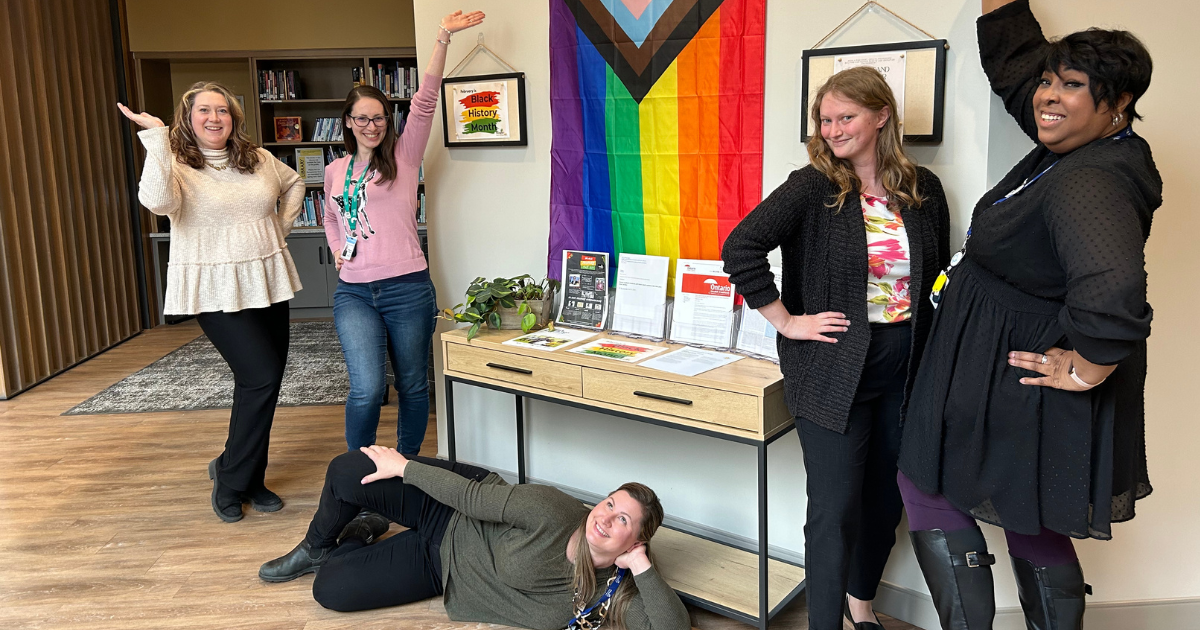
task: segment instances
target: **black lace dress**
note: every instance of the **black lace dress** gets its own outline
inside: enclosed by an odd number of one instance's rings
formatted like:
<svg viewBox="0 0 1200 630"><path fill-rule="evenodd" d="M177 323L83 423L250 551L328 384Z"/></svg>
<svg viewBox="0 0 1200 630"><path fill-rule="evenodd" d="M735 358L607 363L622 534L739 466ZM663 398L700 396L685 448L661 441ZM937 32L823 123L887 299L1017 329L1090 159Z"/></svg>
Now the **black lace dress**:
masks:
<svg viewBox="0 0 1200 630"><path fill-rule="evenodd" d="M1040 144L979 201L973 212L971 236L963 262L951 272L916 379L905 425L899 467L922 491L944 495L955 506L982 520L1022 534L1039 534L1041 526L1074 537L1111 538L1111 523L1132 519L1135 501L1151 493L1146 467L1144 425L1145 340L1149 336L1152 311L1146 300L1144 249L1154 210L1160 206L1162 184L1146 141L1132 132L1097 140L1067 154L1056 155ZM982 61L992 86L1028 136L1037 139L1032 100L1047 43L1025 0L982 16L978 25ZM1075 350L1091 362L1119 366L1103 384L1085 393L1019 384L1019 378L1038 374L1007 365L1008 351L1041 352L1053 346ZM1038 173L1045 173L1016 196L994 203Z"/></svg>

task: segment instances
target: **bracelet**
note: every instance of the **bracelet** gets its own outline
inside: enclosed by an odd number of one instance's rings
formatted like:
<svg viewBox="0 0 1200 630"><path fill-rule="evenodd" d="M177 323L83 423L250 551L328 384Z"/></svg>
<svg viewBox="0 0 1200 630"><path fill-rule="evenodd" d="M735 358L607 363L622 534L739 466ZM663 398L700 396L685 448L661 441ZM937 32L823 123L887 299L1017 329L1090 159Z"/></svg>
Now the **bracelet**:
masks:
<svg viewBox="0 0 1200 630"><path fill-rule="evenodd" d="M448 46L451 42L448 40L444 41L440 39L436 39L434 40L441 44Z"/></svg>
<svg viewBox="0 0 1200 630"><path fill-rule="evenodd" d="M444 31L446 32L449 37L453 34L450 31L440 24L439 25L440 30Z"/></svg>
<svg viewBox="0 0 1200 630"><path fill-rule="evenodd" d="M1103 383L1107 379L1102 379L1100 382L1093 384L1086 382L1077 374L1074 366L1072 366L1069 372L1070 377L1079 385L1087 389L1093 388Z"/></svg>

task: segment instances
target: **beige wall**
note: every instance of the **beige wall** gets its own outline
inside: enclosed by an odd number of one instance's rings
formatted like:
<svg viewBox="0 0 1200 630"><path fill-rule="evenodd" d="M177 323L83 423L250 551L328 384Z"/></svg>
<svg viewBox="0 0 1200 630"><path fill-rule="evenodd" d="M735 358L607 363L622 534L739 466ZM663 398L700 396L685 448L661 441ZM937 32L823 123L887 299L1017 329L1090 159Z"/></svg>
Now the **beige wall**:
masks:
<svg viewBox="0 0 1200 630"><path fill-rule="evenodd" d="M1200 599L1200 538L1192 535L1200 518L1200 467L1194 454L1200 441L1200 414L1194 396L1200 340L1191 321L1196 245L1190 222L1193 200L1200 197L1200 179L1192 175L1200 133L1191 112L1200 95L1193 63L1195 42L1189 29L1200 20L1200 6L1188 0L1161 0L1150 5L1117 0L1034 0L1034 9L1048 34L1061 34L1093 25L1128 28L1144 39L1155 58L1154 82L1140 107L1148 118L1135 128L1149 140L1165 182L1165 205L1158 211L1148 247L1150 299L1156 310L1146 397L1149 466L1156 493L1139 504L1135 521L1116 525L1112 542L1083 541L1078 546L1089 581L1096 588L1090 604ZM486 274L544 274L548 231L550 119L547 0L479 0L473 5L489 14L483 27L489 46L528 76L529 148L446 150L438 122L426 158L432 270L442 307L457 303L470 279ZM597 493L607 492L617 476L646 482L660 491L667 513L743 537L754 537L754 451L660 428L533 402L527 415L529 475ZM954 211L954 241L960 242L973 203L1024 148L1022 135L1001 115L979 67L974 23L980 12L978 0L890 0L886 6L935 35L949 39L945 142L912 150L917 159L942 176ZM766 120L764 191L769 192L807 160L797 123L800 55L860 6L862 0L768 0ZM459 457L503 469L515 469L512 397L467 387L455 388ZM793 552L803 551L804 475L796 437L788 436L770 447L771 544ZM877 14L858 19L829 46L920 39L922 35ZM885 579L901 590L928 592L902 534ZM432 32L441 16L460 6L455 0L421 0L415 7L417 33ZM1019 605L1006 562L996 572L999 607L1011 613ZM1142 619L1116 625L1104 607L1090 608L1089 628L1165 627ZM472 47L473 33L450 46L449 68ZM987 527L994 550L1004 559L1003 536ZM421 36L416 43L420 58L428 56L433 38ZM933 609L922 603L911 617L930 620ZM1010 614L995 627L1024 627Z"/></svg>
<svg viewBox="0 0 1200 630"><path fill-rule="evenodd" d="M130 48L132 52L182 51L273 50L339 48L407 47L413 45L413 0L386 0L368 3L337 3L320 0L210 0L200 3L175 0L126 0Z"/></svg>

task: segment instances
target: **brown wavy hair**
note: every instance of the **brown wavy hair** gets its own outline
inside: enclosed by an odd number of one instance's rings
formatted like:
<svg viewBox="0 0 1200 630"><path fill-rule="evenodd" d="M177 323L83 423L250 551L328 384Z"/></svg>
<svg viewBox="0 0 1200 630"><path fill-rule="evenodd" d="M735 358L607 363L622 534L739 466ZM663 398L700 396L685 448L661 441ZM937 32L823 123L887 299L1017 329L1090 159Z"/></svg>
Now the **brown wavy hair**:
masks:
<svg viewBox="0 0 1200 630"><path fill-rule="evenodd" d="M664 512L657 496L650 488L640 483L630 482L622 485L607 496L623 490L641 505L643 514L639 530L638 540L645 545L647 555L653 565L654 560L650 548L650 540L664 520ZM587 515L585 515L577 530L577 539L574 551L574 565L573 586L578 598L571 604L577 609L581 606L586 607L596 590L595 569L585 531ZM605 622L616 630L625 630L624 617L631 600L639 592L633 580L626 576L613 596Z"/></svg>
<svg viewBox="0 0 1200 630"><path fill-rule="evenodd" d="M835 74L829 78L816 94L811 105L811 117L814 131L807 142L810 164L840 188L836 198L828 207L840 208L849 194L856 189L861 190L862 184L850 162L836 157L820 133L821 125L820 105L827 94L834 94L877 113L886 107L890 110L888 120L880 130L876 146L876 165L879 181L887 192L889 206L919 208L923 201L919 191L916 163L906 155L902 145L903 134L900 123L896 116L897 108L894 94L880 73L871 67L855 67Z"/></svg>
<svg viewBox="0 0 1200 630"><path fill-rule="evenodd" d="M386 123L383 139L373 152L369 166L378 173L375 180L377 185L394 181L397 176L397 166L394 152L398 136L391 113L390 104L385 94L374 86L361 85L351 89L346 98L342 114L342 124L347 127L343 136L344 146L351 157L357 153L357 140L351 128L352 123L349 119L354 105L361 99L370 98L379 101L383 107Z"/></svg>
<svg viewBox="0 0 1200 630"><path fill-rule="evenodd" d="M230 90L220 83L200 81L194 84L183 94L174 112L169 134L171 150L175 155L178 162L196 169L204 168L205 160L199 148L191 122L191 113L198 93L213 92L221 94L226 100L233 123L233 128L226 145L230 165L242 173L253 173L261 158L258 152L258 148L251 140L245 129L245 115L238 101Z"/></svg>

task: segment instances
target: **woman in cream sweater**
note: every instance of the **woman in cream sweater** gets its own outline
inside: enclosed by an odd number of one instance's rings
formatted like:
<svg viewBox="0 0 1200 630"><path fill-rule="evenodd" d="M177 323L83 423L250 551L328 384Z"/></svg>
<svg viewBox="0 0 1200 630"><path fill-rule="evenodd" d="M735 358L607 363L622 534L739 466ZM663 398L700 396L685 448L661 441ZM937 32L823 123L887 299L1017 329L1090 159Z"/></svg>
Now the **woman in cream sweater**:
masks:
<svg viewBox="0 0 1200 630"><path fill-rule="evenodd" d="M296 172L250 142L244 127L244 114L230 90L218 83L202 82L194 84L181 98L169 129L161 120L145 112L138 114L119 104L122 113L145 130L138 132L147 154L139 187L139 201L150 211L170 218L172 234L164 313L193 316L232 369L235 379L234 399L225 450L208 465L214 483L210 501L216 514L227 523L242 519L242 501L247 500L256 511L278 511L283 501L264 486L270 430L285 367L289 340L289 300L302 287L284 238L301 207L305 189Z"/></svg>

